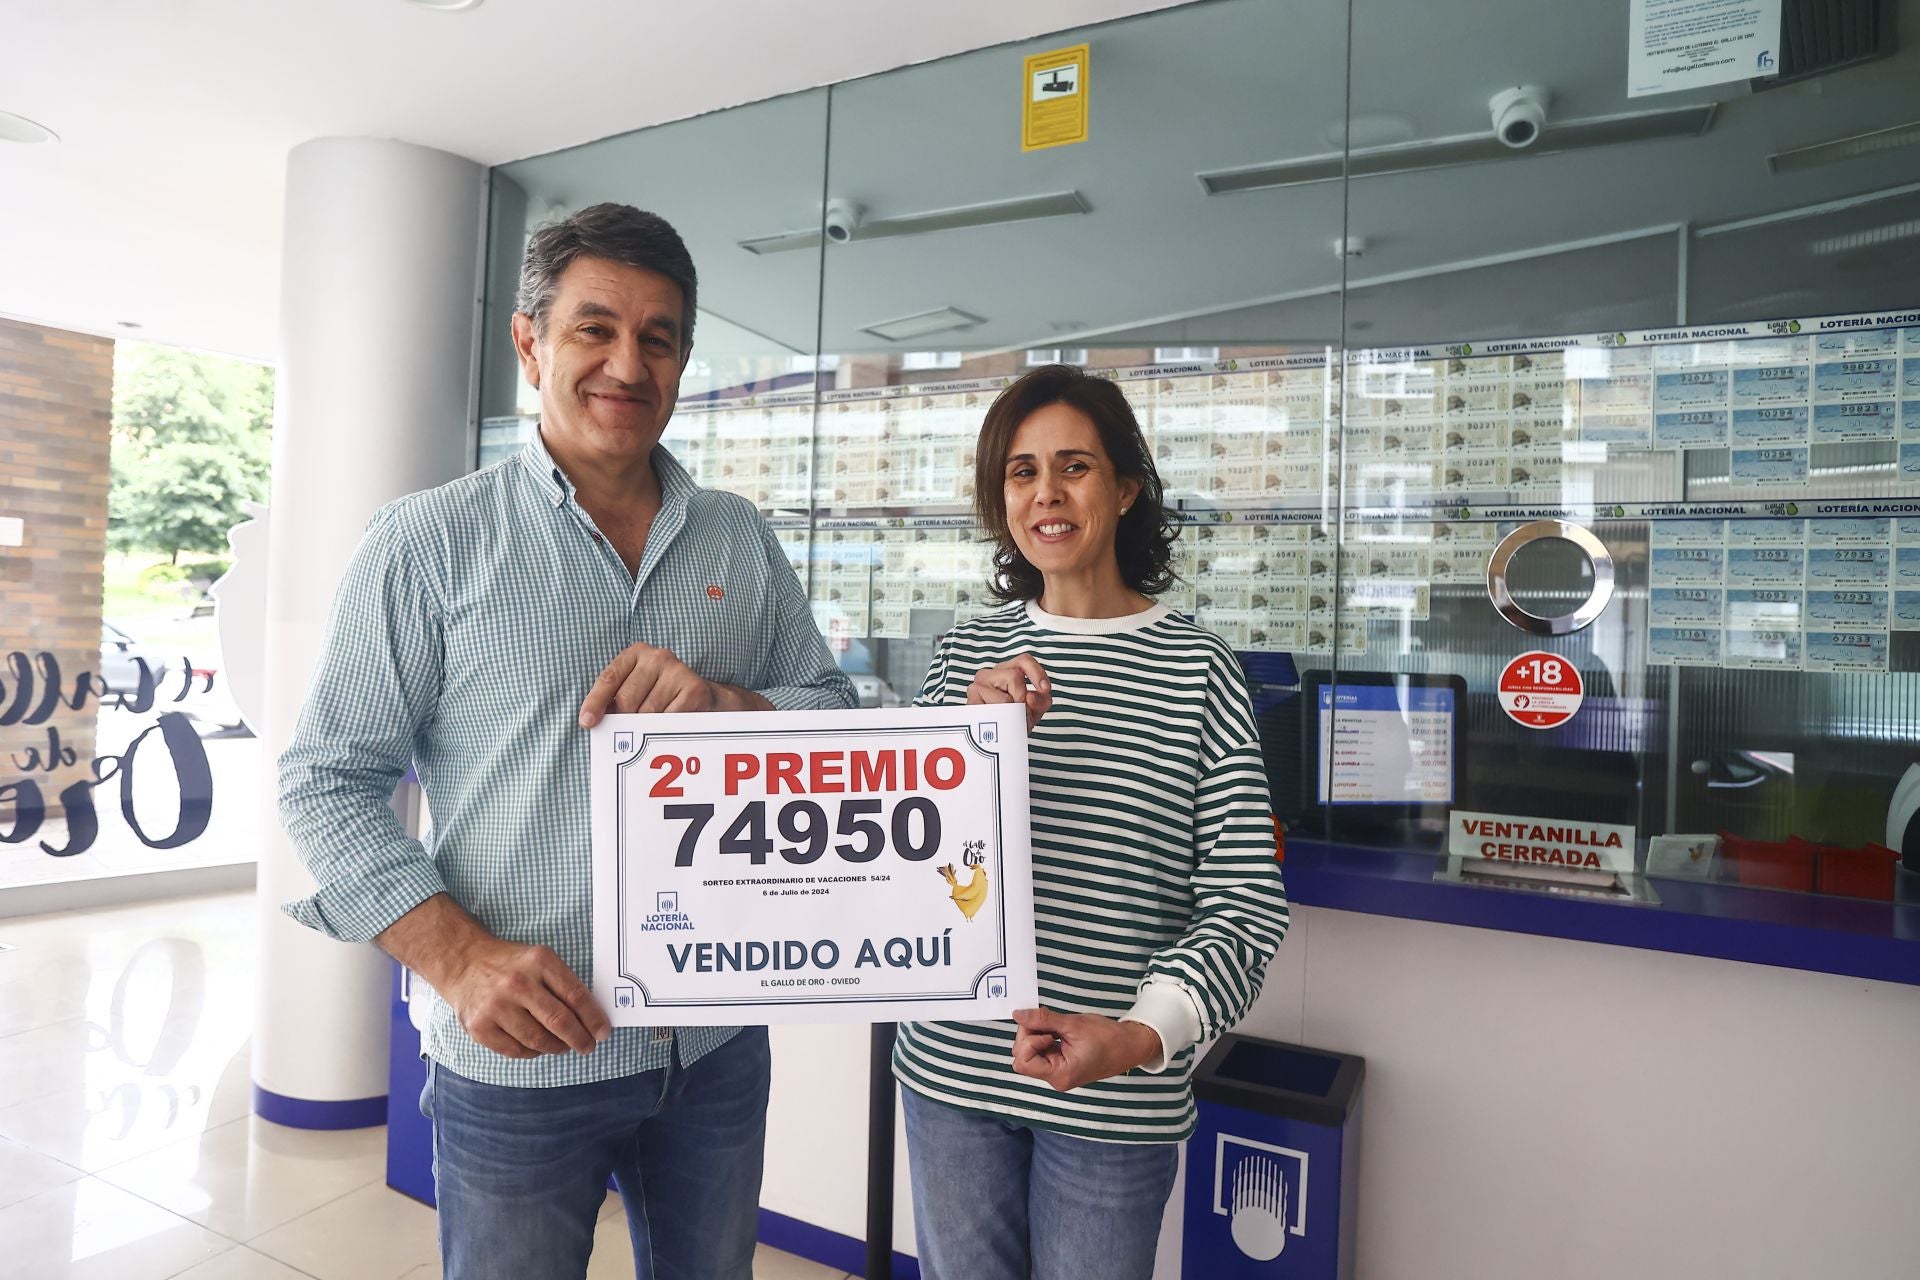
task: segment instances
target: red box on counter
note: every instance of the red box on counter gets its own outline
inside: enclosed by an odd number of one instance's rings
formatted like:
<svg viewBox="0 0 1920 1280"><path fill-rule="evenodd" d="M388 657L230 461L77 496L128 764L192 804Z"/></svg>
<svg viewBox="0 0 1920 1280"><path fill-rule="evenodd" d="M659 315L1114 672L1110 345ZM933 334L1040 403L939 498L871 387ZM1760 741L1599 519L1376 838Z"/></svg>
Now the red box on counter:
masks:
<svg viewBox="0 0 1920 1280"><path fill-rule="evenodd" d="M1815 867L1815 890L1819 893L1884 900L1894 898L1898 853L1875 843L1857 848L1818 845Z"/></svg>
<svg viewBox="0 0 1920 1280"><path fill-rule="evenodd" d="M1744 886L1775 888L1811 892L1815 886L1815 847L1803 841L1774 842L1753 840L1720 831L1721 858L1732 865L1736 882Z"/></svg>

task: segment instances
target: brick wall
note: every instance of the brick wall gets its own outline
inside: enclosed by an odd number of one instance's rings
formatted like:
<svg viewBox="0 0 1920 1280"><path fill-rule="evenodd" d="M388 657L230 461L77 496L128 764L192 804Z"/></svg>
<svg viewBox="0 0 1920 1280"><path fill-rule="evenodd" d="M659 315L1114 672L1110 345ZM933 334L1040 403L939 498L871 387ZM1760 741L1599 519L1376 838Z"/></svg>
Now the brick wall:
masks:
<svg viewBox="0 0 1920 1280"><path fill-rule="evenodd" d="M23 546L0 546L0 663L15 652L56 656L69 693L74 675L98 667L110 471L110 431L114 343L106 339L0 319L0 515L24 520ZM0 725L0 786L30 775L38 782L52 816L58 815L58 791L85 775L94 752L95 707L90 700L82 711L62 707L43 725ZM21 765L29 748L47 754L49 725L79 758L75 767L24 774ZM5 715L16 693L16 672L0 664L0 715ZM12 806L0 800L0 826L12 823Z"/></svg>

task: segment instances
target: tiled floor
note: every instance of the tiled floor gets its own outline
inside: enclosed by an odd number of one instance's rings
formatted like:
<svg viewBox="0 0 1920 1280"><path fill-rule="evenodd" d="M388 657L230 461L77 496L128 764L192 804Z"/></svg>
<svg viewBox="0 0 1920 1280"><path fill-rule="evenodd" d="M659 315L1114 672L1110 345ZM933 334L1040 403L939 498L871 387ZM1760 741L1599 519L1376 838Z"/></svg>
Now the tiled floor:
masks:
<svg viewBox="0 0 1920 1280"><path fill-rule="evenodd" d="M384 1129L316 1133L282 1128L248 1114L248 1055L254 916L251 894L233 894L92 912L1 920L0 989L0 1280L165 1280L437 1280L434 1212L384 1186ZM602 1215L588 1277L605 1280L634 1275L622 1210L611 1197ZM762 1247L754 1269L760 1280L841 1280L842 1273Z"/></svg>

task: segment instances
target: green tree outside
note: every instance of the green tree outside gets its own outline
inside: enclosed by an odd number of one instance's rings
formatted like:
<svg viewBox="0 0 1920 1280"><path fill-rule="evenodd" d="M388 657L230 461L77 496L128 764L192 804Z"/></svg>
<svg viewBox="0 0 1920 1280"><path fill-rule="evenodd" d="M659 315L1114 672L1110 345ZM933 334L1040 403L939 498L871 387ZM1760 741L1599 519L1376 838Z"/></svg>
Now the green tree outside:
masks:
<svg viewBox="0 0 1920 1280"><path fill-rule="evenodd" d="M266 501L270 477L274 374L269 366L144 343L119 342L116 347L109 541L116 551L157 553L177 564L182 553L224 554L227 530L244 519L243 501Z"/></svg>

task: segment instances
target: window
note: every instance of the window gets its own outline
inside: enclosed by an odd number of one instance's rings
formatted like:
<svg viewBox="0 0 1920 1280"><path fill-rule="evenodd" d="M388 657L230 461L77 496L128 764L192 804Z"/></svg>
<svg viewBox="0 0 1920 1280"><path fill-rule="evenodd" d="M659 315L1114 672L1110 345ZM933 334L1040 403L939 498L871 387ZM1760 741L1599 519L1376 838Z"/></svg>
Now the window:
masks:
<svg viewBox="0 0 1920 1280"><path fill-rule="evenodd" d="M1184 346L1180 347L1155 347L1154 352L1154 362L1161 363L1192 361L1214 361L1219 359L1220 348L1216 346Z"/></svg>
<svg viewBox="0 0 1920 1280"><path fill-rule="evenodd" d="M955 369L960 367L963 353L957 351L949 352L903 352L900 366L903 371Z"/></svg>
<svg viewBox="0 0 1920 1280"><path fill-rule="evenodd" d="M242 361L0 320L0 387L35 386L45 421L0 413L0 455L12 452L11 477L0 485L0 660L15 712L0 728L0 900L9 888L251 862L257 858L260 750L231 693L232 669L258 662L258 640L223 653L223 642L245 637L250 610L257 629L265 587L264 530L248 509L268 496L274 387L273 370ZM224 637L209 589L223 577Z"/></svg>
<svg viewBox="0 0 1920 1280"><path fill-rule="evenodd" d="M1036 367L1051 364L1061 364L1083 366L1088 363L1089 354L1087 348L1053 348L1049 349L1028 349L1025 364L1029 367Z"/></svg>

